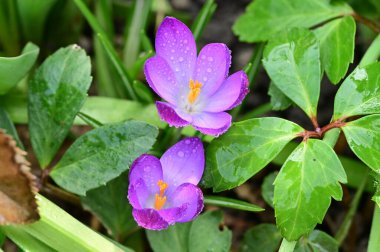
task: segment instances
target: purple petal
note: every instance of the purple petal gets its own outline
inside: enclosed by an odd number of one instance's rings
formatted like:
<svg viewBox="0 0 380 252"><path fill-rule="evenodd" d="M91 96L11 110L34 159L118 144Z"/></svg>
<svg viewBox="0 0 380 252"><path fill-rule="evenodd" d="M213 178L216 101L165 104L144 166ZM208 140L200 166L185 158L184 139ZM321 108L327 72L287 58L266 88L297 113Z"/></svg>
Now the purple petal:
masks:
<svg viewBox="0 0 380 252"><path fill-rule="evenodd" d="M204 205L203 202L203 196L202 192L198 187L194 185L189 183L181 184L173 194L172 198L172 202L177 206L187 206L181 217L176 220L176 222L185 222L193 220L202 210Z"/></svg>
<svg viewBox="0 0 380 252"><path fill-rule="evenodd" d="M169 102L173 104L177 104L177 98L179 91L179 87L176 80L175 76L169 65L167 64L165 60L158 56L153 56L155 57L150 58L145 62L144 71L146 78L149 85L158 95Z"/></svg>
<svg viewBox="0 0 380 252"><path fill-rule="evenodd" d="M227 78L216 92L210 97L207 100L206 106L204 107L204 111L211 112L219 112L231 109L236 106L240 104L246 95L249 91L248 86L248 80L247 76L244 71L238 71Z"/></svg>
<svg viewBox="0 0 380 252"><path fill-rule="evenodd" d="M198 80L203 85L201 89L201 94L207 96L211 96L215 92L216 92L227 76L231 61L230 51L226 45L221 43L213 43L207 45L203 47L197 59L196 66L194 74L194 80Z"/></svg>
<svg viewBox="0 0 380 252"><path fill-rule="evenodd" d="M202 176L204 169L204 150L202 142L199 138L195 137L190 137L182 140L174 145L165 152L162 156L160 160L163 168L163 173L164 181L168 182L169 186L167 193L169 196L180 184L187 183L198 184Z"/></svg>
<svg viewBox="0 0 380 252"><path fill-rule="evenodd" d="M138 225L146 229L155 230L162 230L167 228L169 224L168 223L168 222L164 220L156 210L152 209L132 209L132 214L134 218Z"/></svg>
<svg viewBox="0 0 380 252"><path fill-rule="evenodd" d="M157 157L146 154L142 154L139 158L135 160L131 166L129 174L129 184L135 185L139 179L142 179L150 193L154 194L154 193L158 192L159 188L157 184L158 181L163 179L163 174L160 161Z"/></svg>
<svg viewBox="0 0 380 252"><path fill-rule="evenodd" d="M149 191L144 182L141 178L139 179L133 183L129 183L128 194L128 199L133 208L140 209L145 207L150 195Z"/></svg>
<svg viewBox="0 0 380 252"><path fill-rule="evenodd" d="M191 117L186 115L182 113L179 116L179 112L177 112L173 106L167 103L163 102L156 102L156 105L160 118L168 123L170 126L181 127L188 125L189 123L190 122L185 119L190 119L191 121Z"/></svg>
<svg viewBox="0 0 380 252"><path fill-rule="evenodd" d="M180 86L181 85L188 86L195 67L196 57L196 46L194 38L188 27L177 19L170 17L166 17L163 21L158 29L156 36L155 45L157 55L165 59L173 71Z"/></svg>
<svg viewBox="0 0 380 252"><path fill-rule="evenodd" d="M159 213L162 218L170 225L174 224L178 219L182 217L183 213L186 211L187 207L186 205L183 205L179 207L174 207L166 209L159 210Z"/></svg>
<svg viewBox="0 0 380 252"><path fill-rule="evenodd" d="M226 132L231 125L232 118L228 113L224 112L214 113L208 112L204 112L193 117L193 121L192 123L194 127L194 128L205 134L216 136L218 136Z"/></svg>

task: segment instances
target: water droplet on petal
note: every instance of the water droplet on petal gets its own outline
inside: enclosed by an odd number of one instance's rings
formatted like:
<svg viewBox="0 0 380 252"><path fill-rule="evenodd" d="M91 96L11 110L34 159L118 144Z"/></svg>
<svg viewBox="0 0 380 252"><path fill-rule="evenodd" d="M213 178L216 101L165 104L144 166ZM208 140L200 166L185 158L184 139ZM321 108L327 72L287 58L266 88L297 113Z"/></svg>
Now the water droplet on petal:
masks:
<svg viewBox="0 0 380 252"><path fill-rule="evenodd" d="M186 39L182 42L185 44L188 42Z"/></svg>
<svg viewBox="0 0 380 252"><path fill-rule="evenodd" d="M175 71L178 72L180 71L179 68L175 68Z"/></svg>
<svg viewBox="0 0 380 252"><path fill-rule="evenodd" d="M208 73L212 72L212 69L211 68L207 68L207 72L210 72Z"/></svg>
<svg viewBox="0 0 380 252"><path fill-rule="evenodd" d="M179 59L179 62L182 62L184 60L183 57L179 57L178 61Z"/></svg>
<svg viewBox="0 0 380 252"><path fill-rule="evenodd" d="M201 59L205 59L206 58L204 54L203 56L202 54Z"/></svg>
<svg viewBox="0 0 380 252"><path fill-rule="evenodd" d="M214 60L213 57L208 57L208 60L211 62Z"/></svg>
<svg viewBox="0 0 380 252"><path fill-rule="evenodd" d="M186 144L190 144L191 141L188 139L186 140L185 141Z"/></svg>
<svg viewBox="0 0 380 252"><path fill-rule="evenodd" d="M174 53L176 51L173 49L171 49L171 52Z"/></svg>
<svg viewBox="0 0 380 252"><path fill-rule="evenodd" d="M203 77L203 81L206 82L207 81L207 77Z"/></svg>
<svg viewBox="0 0 380 252"><path fill-rule="evenodd" d="M182 157L180 158L184 157L184 152L182 151L180 151L177 153L178 157Z"/></svg>

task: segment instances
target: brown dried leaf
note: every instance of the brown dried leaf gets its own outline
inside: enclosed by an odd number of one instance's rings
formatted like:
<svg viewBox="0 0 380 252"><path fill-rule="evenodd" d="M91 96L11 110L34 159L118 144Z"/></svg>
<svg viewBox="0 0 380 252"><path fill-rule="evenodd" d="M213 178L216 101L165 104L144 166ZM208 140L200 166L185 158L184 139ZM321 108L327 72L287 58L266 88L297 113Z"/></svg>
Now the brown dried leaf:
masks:
<svg viewBox="0 0 380 252"><path fill-rule="evenodd" d="M37 191L36 180L35 176L30 171L29 163L25 158L27 153L16 146L16 143L11 136L8 135L0 128L0 225L13 224L22 224L34 222L40 218L37 209L37 205L35 195Z"/></svg>

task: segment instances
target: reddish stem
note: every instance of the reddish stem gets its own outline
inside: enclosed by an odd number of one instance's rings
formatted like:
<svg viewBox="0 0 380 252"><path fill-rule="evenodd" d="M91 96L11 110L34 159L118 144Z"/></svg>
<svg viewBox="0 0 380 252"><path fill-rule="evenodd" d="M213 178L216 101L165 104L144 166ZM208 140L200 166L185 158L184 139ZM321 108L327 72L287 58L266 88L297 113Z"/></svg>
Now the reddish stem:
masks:
<svg viewBox="0 0 380 252"><path fill-rule="evenodd" d="M312 117L312 119L313 125L317 126L315 130L313 131L308 131L306 130L298 135L298 136L303 138L303 141L305 141L311 137L317 138L321 139L328 130L335 128L339 128L344 126L345 124L346 123L341 120L339 120L332 122L321 128L318 125L318 123L315 124Z"/></svg>

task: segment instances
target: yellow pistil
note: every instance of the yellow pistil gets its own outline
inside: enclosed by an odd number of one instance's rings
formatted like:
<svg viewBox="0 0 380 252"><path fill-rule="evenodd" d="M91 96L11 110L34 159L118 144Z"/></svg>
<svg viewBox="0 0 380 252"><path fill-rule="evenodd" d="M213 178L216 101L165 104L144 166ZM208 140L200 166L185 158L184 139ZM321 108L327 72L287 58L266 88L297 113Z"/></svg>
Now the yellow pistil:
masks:
<svg viewBox="0 0 380 252"><path fill-rule="evenodd" d="M196 81L190 80L189 85L190 91L188 95L188 101L191 105L192 104L195 102L199 95L201 90L202 84L200 82Z"/></svg>
<svg viewBox="0 0 380 252"><path fill-rule="evenodd" d="M168 184L163 181L164 180L159 180L157 183L157 184L159 187L159 194L156 193L155 198L154 207L156 210L160 210L164 205L166 201L166 196L164 196L164 193L167 188L168 188Z"/></svg>

